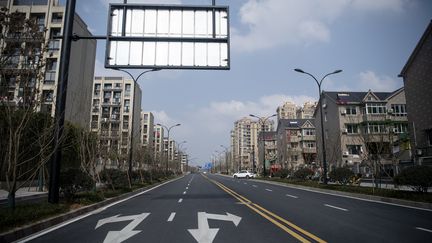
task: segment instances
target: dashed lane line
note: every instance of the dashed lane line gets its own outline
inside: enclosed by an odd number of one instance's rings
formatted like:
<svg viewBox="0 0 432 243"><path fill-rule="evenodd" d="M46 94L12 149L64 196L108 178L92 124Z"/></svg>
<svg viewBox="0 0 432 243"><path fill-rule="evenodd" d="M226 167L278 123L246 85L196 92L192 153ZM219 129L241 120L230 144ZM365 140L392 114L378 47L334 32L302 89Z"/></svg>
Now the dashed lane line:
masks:
<svg viewBox="0 0 432 243"><path fill-rule="evenodd" d="M421 227L416 227L416 229L424 231L431 233L432 233L432 230L423 228Z"/></svg>
<svg viewBox="0 0 432 243"><path fill-rule="evenodd" d="M169 217L167 221L168 222L172 222L176 214L176 212L172 212Z"/></svg>
<svg viewBox="0 0 432 243"><path fill-rule="evenodd" d="M343 211L348 211L348 209L340 208L342 207L337 207L332 205L326 204L323 205L325 206L336 209Z"/></svg>
<svg viewBox="0 0 432 243"><path fill-rule="evenodd" d="M180 198L178 201L178 203L181 203L183 200L183 198Z"/></svg>
<svg viewBox="0 0 432 243"><path fill-rule="evenodd" d="M291 194L286 194L286 196L293 198L298 198L298 196L290 195Z"/></svg>
<svg viewBox="0 0 432 243"><path fill-rule="evenodd" d="M267 191L272 192L272 190L270 189L264 189Z"/></svg>

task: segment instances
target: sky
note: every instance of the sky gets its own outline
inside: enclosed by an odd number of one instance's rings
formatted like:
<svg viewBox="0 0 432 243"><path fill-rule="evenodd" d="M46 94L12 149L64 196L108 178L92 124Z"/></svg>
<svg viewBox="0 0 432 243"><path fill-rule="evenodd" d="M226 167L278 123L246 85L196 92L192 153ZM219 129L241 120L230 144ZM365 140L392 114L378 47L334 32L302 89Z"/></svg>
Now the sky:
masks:
<svg viewBox="0 0 432 243"><path fill-rule="evenodd" d="M217 0L216 5L229 6L231 43L231 70L162 70L158 72L147 73L138 81L142 91L142 110L154 112L155 122L167 125L182 124L171 130L170 137L178 141L188 141L184 146L193 165L201 165L211 160L212 155L223 150L220 145L229 147L231 130L235 121L251 114L259 116L268 116L276 113L276 108L286 101L291 101L299 105L306 101L317 101L319 93L316 83L309 76L292 71L296 68L300 68L314 75L319 79L326 74L341 68L343 73L333 75L324 80L322 89L328 91L393 91L403 86L403 80L397 77L432 18L432 1L426 0L228 0ZM77 0L76 11L84 20L94 35L106 35L108 3L124 2L118 0ZM105 42L98 40L95 76L125 76L120 72L104 68ZM211 5L212 0L129 0L127 3L162 4ZM131 72L137 75L144 70L136 70Z"/></svg>

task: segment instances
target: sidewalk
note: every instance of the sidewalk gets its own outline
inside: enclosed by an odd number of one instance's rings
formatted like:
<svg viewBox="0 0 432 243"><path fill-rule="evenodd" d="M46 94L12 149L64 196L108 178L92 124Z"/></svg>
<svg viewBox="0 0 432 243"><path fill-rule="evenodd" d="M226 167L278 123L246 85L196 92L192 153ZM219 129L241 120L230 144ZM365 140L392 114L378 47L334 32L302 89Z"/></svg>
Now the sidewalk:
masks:
<svg viewBox="0 0 432 243"><path fill-rule="evenodd" d="M24 187L19 189L16 193L15 197L16 199L16 203L28 202L35 201L39 201L46 198L48 193L46 192L40 192L38 191L38 187ZM0 207L7 205L7 201L8 193L7 191L0 189Z"/></svg>

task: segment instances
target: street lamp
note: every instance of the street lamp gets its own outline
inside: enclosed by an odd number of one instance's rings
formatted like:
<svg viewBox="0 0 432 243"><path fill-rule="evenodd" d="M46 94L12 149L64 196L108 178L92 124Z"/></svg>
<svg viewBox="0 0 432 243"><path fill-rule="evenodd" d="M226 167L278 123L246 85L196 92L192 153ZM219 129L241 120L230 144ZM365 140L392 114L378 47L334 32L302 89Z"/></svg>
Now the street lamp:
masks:
<svg viewBox="0 0 432 243"><path fill-rule="evenodd" d="M135 106L135 102L132 111L131 118L132 122L130 141L129 155L128 164L128 176L130 184L131 186L132 182L132 172L133 146L134 126L134 119L135 111L134 113ZM151 72L159 71L162 69L153 69L144 71L137 76L136 78L128 71L121 69L117 68L113 70L121 71L129 75L132 79L134 81L133 96L135 99L136 87L139 85L138 82L139 79L143 74Z"/></svg>
<svg viewBox="0 0 432 243"><path fill-rule="evenodd" d="M265 135L264 137L265 125L266 121L270 118L277 116L277 114L274 114L270 116L266 117L259 117L255 115L251 114L249 116L253 117L258 119L258 120L261 124L261 131L263 135L263 170L263 174L264 178L266 175L265 158L266 153L265 148ZM255 165L252 166L255 167Z"/></svg>
<svg viewBox="0 0 432 243"><path fill-rule="evenodd" d="M170 127L168 127L159 123L157 125L161 126L166 129L167 129L168 133L167 135L168 145L166 151L166 174L168 174L168 155L170 136L170 130L174 127L180 126L182 124L177 124L173 125Z"/></svg>
<svg viewBox="0 0 432 243"><path fill-rule="evenodd" d="M336 70L323 76L323 77L318 83L318 80L311 74L300 69L297 68L293 71L306 74L312 77L315 81L318 86L319 92L319 96L320 124L321 128L322 146L323 163L323 167L324 181L323 179L324 184L327 184L327 166L326 155L325 140L324 133L322 106L323 107L322 101L322 97L321 86L323 81L326 77L330 75L335 74L342 72L342 70Z"/></svg>
<svg viewBox="0 0 432 243"><path fill-rule="evenodd" d="M223 145L219 145L224 149L225 154L225 158L226 170L228 176L229 174L228 159L228 148Z"/></svg>

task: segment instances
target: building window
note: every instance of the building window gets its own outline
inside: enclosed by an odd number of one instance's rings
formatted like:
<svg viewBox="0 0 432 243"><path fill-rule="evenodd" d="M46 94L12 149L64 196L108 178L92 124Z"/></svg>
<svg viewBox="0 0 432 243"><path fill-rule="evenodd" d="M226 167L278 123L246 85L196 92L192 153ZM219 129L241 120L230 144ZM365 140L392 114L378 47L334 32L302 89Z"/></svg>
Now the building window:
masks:
<svg viewBox="0 0 432 243"><path fill-rule="evenodd" d="M306 136L311 136L315 135L315 129L304 129L303 131L303 135Z"/></svg>
<svg viewBox="0 0 432 243"><path fill-rule="evenodd" d="M348 153L352 155L360 155L362 150L361 147L361 145L346 145Z"/></svg>
<svg viewBox="0 0 432 243"><path fill-rule="evenodd" d="M59 12L57 13L53 13L52 16L51 22L54 23L62 23L63 13Z"/></svg>
<svg viewBox="0 0 432 243"><path fill-rule="evenodd" d="M394 124L393 131L395 133L407 133L408 129L408 124L406 123L396 123L398 124Z"/></svg>
<svg viewBox="0 0 432 243"><path fill-rule="evenodd" d="M385 114L386 112L386 108L385 104L381 103L370 103L366 104L366 114Z"/></svg>
<svg viewBox="0 0 432 243"><path fill-rule="evenodd" d="M357 114L357 110L355 106L350 106L346 107L346 114L349 115L355 115Z"/></svg>
<svg viewBox="0 0 432 243"><path fill-rule="evenodd" d="M315 148L315 142L305 142L304 145L305 148Z"/></svg>
<svg viewBox="0 0 432 243"><path fill-rule="evenodd" d="M130 100L125 100L124 103L124 110L122 111L126 112L129 112L130 106Z"/></svg>
<svg viewBox="0 0 432 243"><path fill-rule="evenodd" d="M393 113L391 113L395 116L407 116L406 107L406 105L404 104L392 104L391 107L393 111Z"/></svg>
<svg viewBox="0 0 432 243"><path fill-rule="evenodd" d="M366 132L370 134L386 133L384 132L386 132L385 127L385 125L384 124L380 124L368 123L367 127L365 128L367 129Z"/></svg>
<svg viewBox="0 0 432 243"><path fill-rule="evenodd" d="M356 124L346 124L347 134L357 134L358 132L358 125Z"/></svg>

